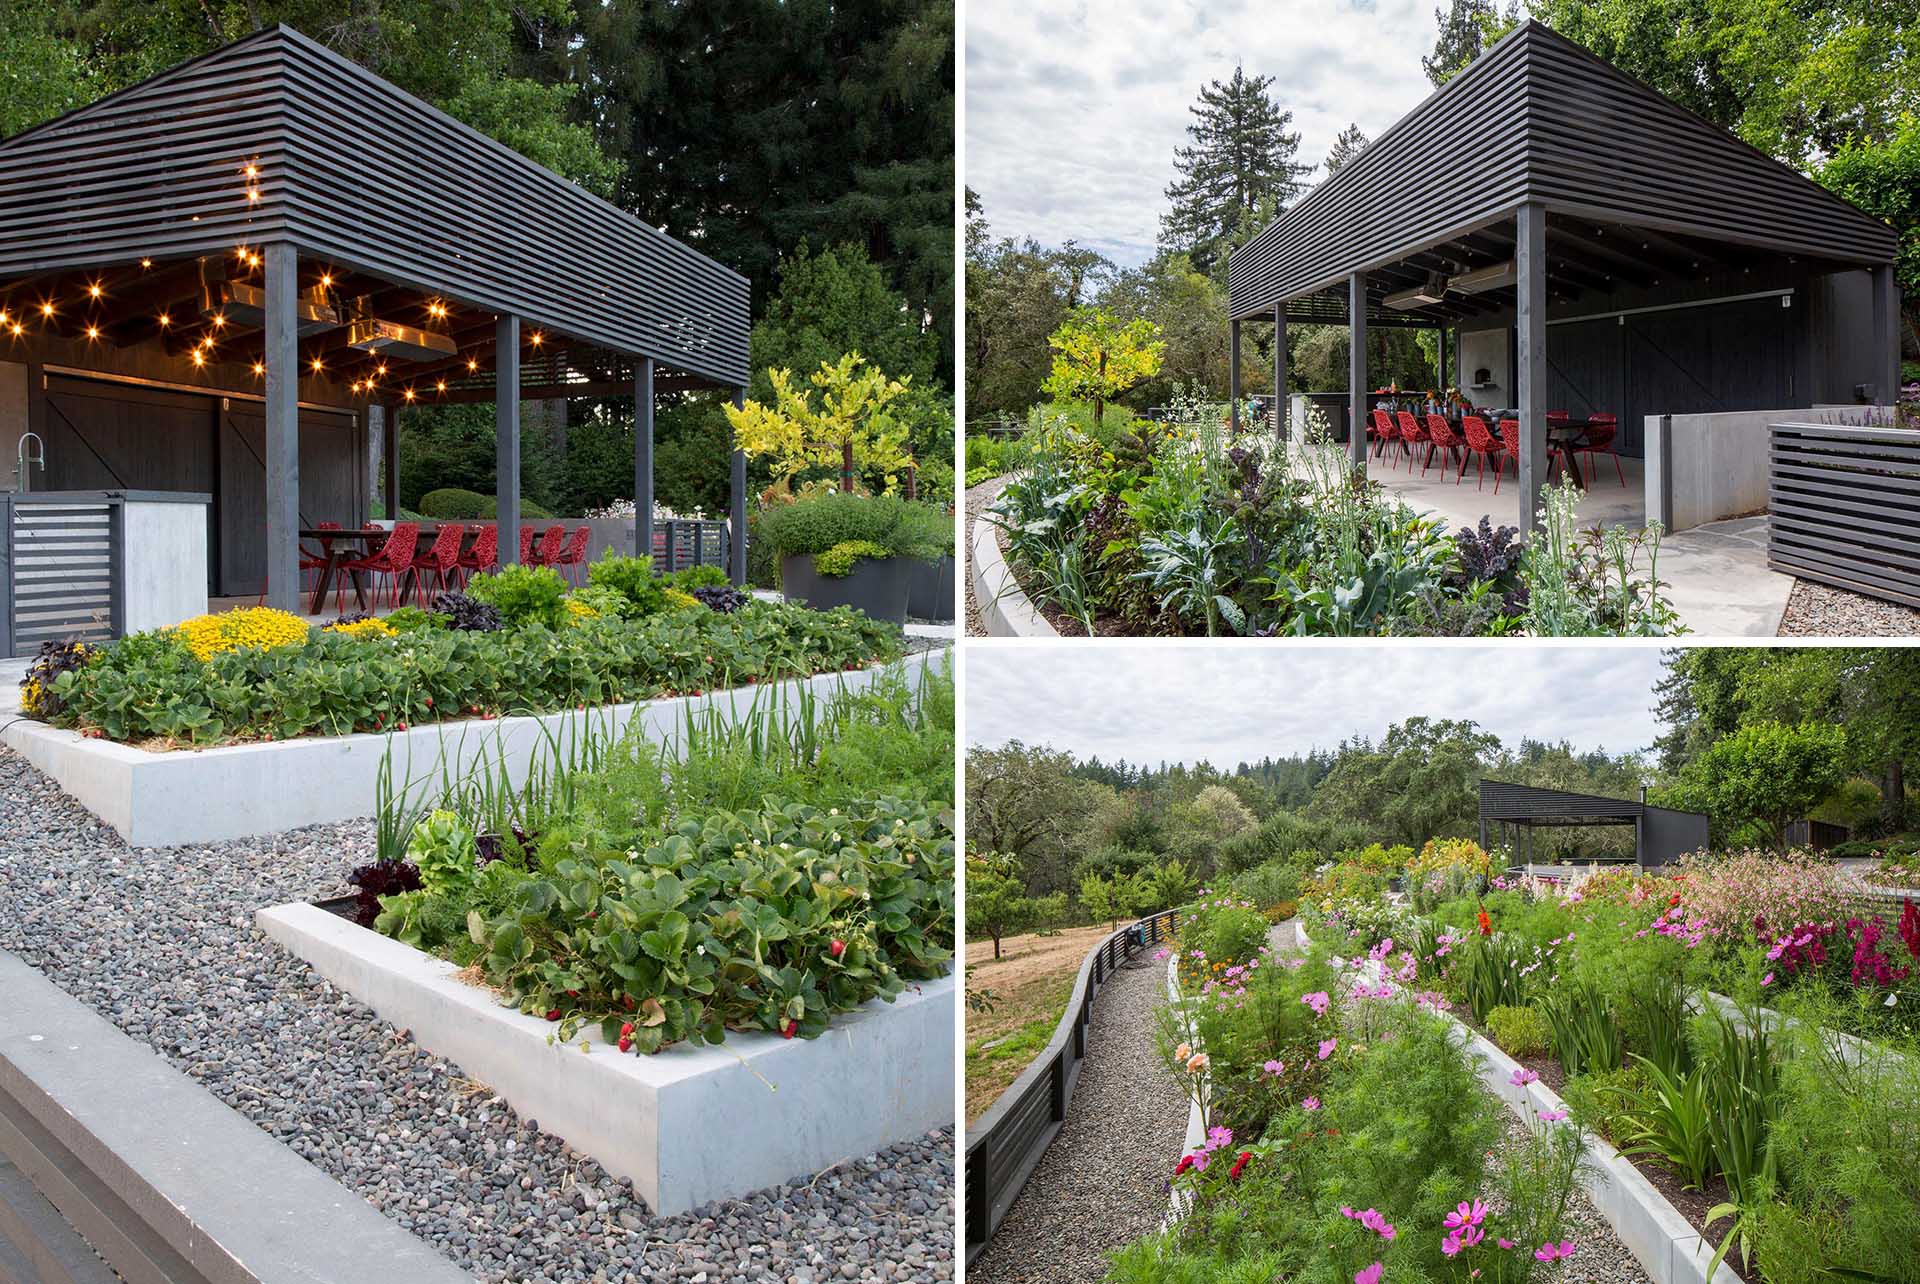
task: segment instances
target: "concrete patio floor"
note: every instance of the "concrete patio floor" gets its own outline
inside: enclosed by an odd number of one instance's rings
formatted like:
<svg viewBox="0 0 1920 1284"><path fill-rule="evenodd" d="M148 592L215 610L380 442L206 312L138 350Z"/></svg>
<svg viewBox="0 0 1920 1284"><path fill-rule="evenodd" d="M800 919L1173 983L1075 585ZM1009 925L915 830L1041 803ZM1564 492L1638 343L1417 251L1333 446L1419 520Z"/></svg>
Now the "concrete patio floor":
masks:
<svg viewBox="0 0 1920 1284"><path fill-rule="evenodd" d="M1694 638L1776 636L1795 581L1767 567L1767 518L1764 514L1723 520L1663 536L1656 573L1668 586L1669 599ZM1510 471L1495 494L1491 472L1477 490L1471 465L1461 482L1436 462L1424 475L1402 459L1395 468L1379 460L1369 460L1368 475L1418 509L1443 519L1450 531L1476 526L1484 514L1496 525L1518 525L1521 519L1515 480ZM1644 466L1639 459L1621 458L1624 487L1610 459L1600 458L1596 470L1581 462L1589 486L1575 513L1580 526L1644 526Z"/></svg>

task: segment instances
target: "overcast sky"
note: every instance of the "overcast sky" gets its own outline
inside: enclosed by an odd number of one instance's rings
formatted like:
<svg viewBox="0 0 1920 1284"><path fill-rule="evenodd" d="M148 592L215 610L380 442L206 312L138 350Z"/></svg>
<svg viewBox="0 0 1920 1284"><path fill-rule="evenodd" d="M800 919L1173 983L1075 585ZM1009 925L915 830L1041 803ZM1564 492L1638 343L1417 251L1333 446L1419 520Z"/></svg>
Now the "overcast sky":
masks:
<svg viewBox="0 0 1920 1284"><path fill-rule="evenodd" d="M1528 645L1436 646L1397 641L1384 646L1304 646L1296 643L1164 645L969 646L966 664L966 736L969 744L996 747L1014 739L1107 760L1209 762L1218 767L1326 748L1358 734L1377 740L1391 724L1415 716L1473 720L1512 749L1525 737L1620 753L1648 748L1661 729L1652 711L1661 652L1654 647Z"/></svg>
<svg viewBox="0 0 1920 1284"><path fill-rule="evenodd" d="M1435 39L1434 0L972 0L966 22L966 182L979 194L995 236L1031 236L1050 246L1072 238L1130 267L1151 256L1176 147L1185 143L1190 106L1208 81L1230 79L1235 65L1277 78L1271 91L1302 137L1297 160L1320 164L1340 130L1353 121L1372 139L1432 91L1419 63Z"/></svg>

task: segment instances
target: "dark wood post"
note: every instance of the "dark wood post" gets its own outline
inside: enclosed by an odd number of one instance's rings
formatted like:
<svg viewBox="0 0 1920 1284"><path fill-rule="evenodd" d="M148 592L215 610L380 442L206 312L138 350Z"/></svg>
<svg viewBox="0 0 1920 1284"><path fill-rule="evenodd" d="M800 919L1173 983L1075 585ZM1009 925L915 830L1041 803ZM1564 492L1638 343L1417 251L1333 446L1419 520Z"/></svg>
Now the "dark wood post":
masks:
<svg viewBox="0 0 1920 1284"><path fill-rule="evenodd" d="M1518 462L1519 526L1524 533L1538 531L1541 497L1550 469L1545 418L1547 387L1546 337L1545 333L1547 276L1545 210L1539 203L1522 204L1516 215L1516 267L1517 401L1519 416L1520 454Z"/></svg>
<svg viewBox="0 0 1920 1284"><path fill-rule="evenodd" d="M730 578L735 587L744 587L747 579L746 519L747 502L746 457L735 436L731 455L730 520L731 529ZM746 389L742 387L735 390L733 403L737 410L744 407Z"/></svg>
<svg viewBox="0 0 1920 1284"><path fill-rule="evenodd" d="M1437 329L1438 359L1438 379L1440 386L1438 390L1443 396L1448 388L1454 385L1448 370L1448 332L1444 326Z"/></svg>
<svg viewBox="0 0 1920 1284"><path fill-rule="evenodd" d="M1290 397L1287 390L1289 356L1287 344L1287 325L1284 302L1276 302L1274 309L1274 342L1273 373L1275 404L1275 427L1277 444L1284 449L1288 442L1287 424L1290 406Z"/></svg>
<svg viewBox="0 0 1920 1284"><path fill-rule="evenodd" d="M1363 478L1367 471L1367 438L1366 433L1368 380L1367 357L1367 274L1357 272L1351 276L1349 284L1350 342L1349 381L1350 385L1348 453L1353 471Z"/></svg>
<svg viewBox="0 0 1920 1284"><path fill-rule="evenodd" d="M398 520L400 513L400 501L398 443L401 407L397 404L373 408L381 411L384 471L382 496L386 519Z"/></svg>
<svg viewBox="0 0 1920 1284"><path fill-rule="evenodd" d="M520 319L513 315L500 315L496 325L496 518L501 566L519 562L520 414Z"/></svg>
<svg viewBox="0 0 1920 1284"><path fill-rule="evenodd" d="M263 356L265 367L266 576L266 599L270 606L300 614L298 555L299 504L298 384L300 375L295 310L298 288L298 251L290 242L272 242L264 247L263 281L266 311Z"/></svg>
<svg viewBox="0 0 1920 1284"><path fill-rule="evenodd" d="M650 559L653 555L654 466L653 462L655 402L654 391L654 363L651 357L641 357L636 365L635 376L634 494L636 511L635 524L635 556Z"/></svg>
<svg viewBox="0 0 1920 1284"><path fill-rule="evenodd" d="M1873 356L1877 387L1873 395L1876 402L1891 405L1897 403L1900 380L1900 342L1899 323L1900 293L1895 282L1892 265L1882 265L1871 270L1872 292Z"/></svg>
<svg viewBox="0 0 1920 1284"><path fill-rule="evenodd" d="M1230 365L1229 377L1230 425L1232 433L1237 435L1240 428L1241 398L1240 353L1240 321L1234 318L1230 323L1229 359Z"/></svg>

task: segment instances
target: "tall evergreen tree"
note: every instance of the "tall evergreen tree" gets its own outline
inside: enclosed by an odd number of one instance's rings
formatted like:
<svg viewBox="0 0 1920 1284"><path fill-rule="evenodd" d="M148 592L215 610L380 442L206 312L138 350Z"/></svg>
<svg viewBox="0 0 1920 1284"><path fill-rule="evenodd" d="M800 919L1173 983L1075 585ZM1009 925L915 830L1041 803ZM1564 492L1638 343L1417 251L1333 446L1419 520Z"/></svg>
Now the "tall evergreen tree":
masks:
<svg viewBox="0 0 1920 1284"><path fill-rule="evenodd" d="M1434 10L1438 33L1432 54L1422 58L1422 65L1430 81L1436 86L1444 85L1483 52L1499 28L1517 23L1517 4L1510 0L1508 11L1503 19L1496 0L1451 0L1450 10Z"/></svg>
<svg viewBox="0 0 1920 1284"><path fill-rule="evenodd" d="M1350 123L1337 137L1322 166L1325 173L1329 178L1366 147L1369 141L1356 123Z"/></svg>
<svg viewBox="0 0 1920 1284"><path fill-rule="evenodd" d="M1293 114L1282 110L1269 92L1273 76L1249 77L1237 66L1229 82L1214 81L1202 89L1187 131L1193 144L1176 148L1174 165L1181 176L1164 190L1172 207L1161 219L1161 247L1189 255L1197 268L1205 272L1225 256L1225 247L1246 214L1256 211L1264 200L1283 205L1299 193L1303 179L1314 167L1294 162L1300 134L1288 130Z"/></svg>

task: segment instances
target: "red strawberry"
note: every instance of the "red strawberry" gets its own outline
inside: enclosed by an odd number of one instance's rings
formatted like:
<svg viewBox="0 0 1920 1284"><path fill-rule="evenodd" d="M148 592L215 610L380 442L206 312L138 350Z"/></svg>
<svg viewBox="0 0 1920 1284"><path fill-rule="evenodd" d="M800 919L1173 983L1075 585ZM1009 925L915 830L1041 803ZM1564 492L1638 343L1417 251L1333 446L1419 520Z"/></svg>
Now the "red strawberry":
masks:
<svg viewBox="0 0 1920 1284"><path fill-rule="evenodd" d="M635 1028L632 1022L628 1022L621 1027L620 1034L623 1039L629 1038L633 1033Z"/></svg>
<svg viewBox="0 0 1920 1284"><path fill-rule="evenodd" d="M561 1018L561 1012L558 1008L549 1010L546 1014L546 1019L551 1022L558 1022Z"/></svg>
<svg viewBox="0 0 1920 1284"><path fill-rule="evenodd" d="M620 1052L625 1053L631 1050L633 1045L631 1039L623 1036L619 1039L617 1045Z"/></svg>
<svg viewBox="0 0 1920 1284"><path fill-rule="evenodd" d="M403 732L408 730L408 724L404 721L396 723L396 729Z"/></svg>
<svg viewBox="0 0 1920 1284"><path fill-rule="evenodd" d="M844 954L846 947L845 941L837 938L830 943L830 952L832 956L836 958L840 957Z"/></svg>
<svg viewBox="0 0 1920 1284"><path fill-rule="evenodd" d="M783 1037L789 1039L793 1038L797 1030L797 1022L789 1018L784 1024L782 1028Z"/></svg>
<svg viewBox="0 0 1920 1284"><path fill-rule="evenodd" d="M431 708L434 703L432 696L426 696L424 702L426 707Z"/></svg>

